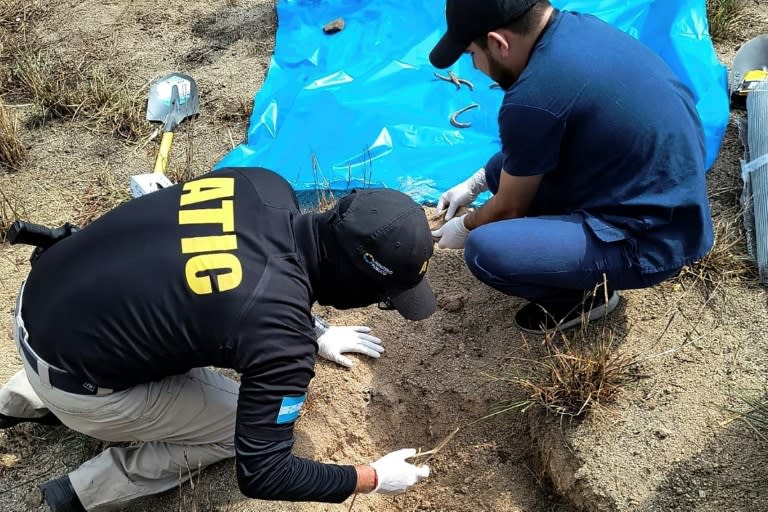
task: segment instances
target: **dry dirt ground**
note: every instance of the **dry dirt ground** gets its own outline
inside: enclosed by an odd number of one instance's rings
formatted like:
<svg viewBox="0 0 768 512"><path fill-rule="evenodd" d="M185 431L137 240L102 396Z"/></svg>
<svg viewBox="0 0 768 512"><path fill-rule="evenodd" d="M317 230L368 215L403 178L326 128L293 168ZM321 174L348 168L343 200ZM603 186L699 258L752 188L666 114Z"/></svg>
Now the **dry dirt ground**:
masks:
<svg viewBox="0 0 768 512"><path fill-rule="evenodd" d="M722 269L735 268L744 252L737 214L740 185L738 161L743 152L732 121L720 158L710 174L711 205L722 226L717 260L652 290L625 292L618 315L589 329L583 337L614 336L621 354L640 359L634 370L639 379L626 387L616 404L585 421L568 421L538 412L513 413L474 423L502 401L523 398L519 390L493 378L526 366L523 360L545 356L540 338L524 338L513 326L512 313L521 303L478 284L465 269L460 252L439 250L428 274L439 296L440 310L427 321L413 324L374 308L345 313L319 309L332 323L369 325L385 341L387 352L376 362L361 358L351 371L320 361L307 406L297 428L297 453L324 461L363 464L397 447L432 447L457 426L462 430L431 462L433 477L401 497L361 496L340 505L268 503L245 499L238 492L232 461L206 469L194 484L137 502L130 510L303 511L520 511L533 512L585 510L628 511L768 511L768 445L728 411L745 408L736 396L740 391L761 394L768 383L766 296L751 273L722 276ZM202 93L201 117L181 127L172 154L171 175L184 177L204 172L242 139L247 127L247 105L263 82L273 46L276 23L273 0L149 1L41 1L33 13L18 18L26 33L69 55L88 55L128 74L125 82L145 96L149 80L169 71L185 71L196 78ZM10 94L4 98L21 122L21 137L30 153L18 170L0 172L5 211L34 222L56 225L72 219L85 219L125 194L129 176L151 169L158 140L132 142L102 131L83 118L41 122L29 97ZM100 442L57 428L22 426L0 433L0 511L39 510L36 486L77 466L102 448ZM16 291L28 269L28 249L1 244L0 255L0 383L22 367L11 338L11 319ZM728 63L739 44L768 29L768 3L748 0L748 14L729 41L717 44L722 61ZM704 273L714 284L714 290L694 276ZM0 20L1 31L15 20Z"/></svg>

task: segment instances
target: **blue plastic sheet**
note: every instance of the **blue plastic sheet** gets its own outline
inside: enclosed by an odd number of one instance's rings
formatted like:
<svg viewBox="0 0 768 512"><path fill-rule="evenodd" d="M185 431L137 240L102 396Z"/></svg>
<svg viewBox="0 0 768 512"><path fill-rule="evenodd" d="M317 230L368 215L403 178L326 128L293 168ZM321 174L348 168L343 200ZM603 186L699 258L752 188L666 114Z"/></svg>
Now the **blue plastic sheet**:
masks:
<svg viewBox="0 0 768 512"><path fill-rule="evenodd" d="M368 186L398 188L419 202L434 205L441 192L470 175L499 149L497 114L504 91L490 88L491 80L473 68L470 56L464 56L451 69L476 84L473 92L436 79L427 55L445 30L444 0L279 0L277 7L279 25L274 53L265 83L256 96L246 143L233 149L215 168L261 166L277 171L293 185L303 203L312 200L317 189L339 191ZM705 0L574 0L553 2L558 8L594 14L645 43L663 57L696 94L698 110L705 125L709 166L715 161L728 119L727 71L718 61L708 34ZM448 121L452 112L475 102L481 107L462 116L463 121L472 121L472 129L456 129ZM346 20L346 29L334 35L325 35L321 26L339 16Z"/></svg>

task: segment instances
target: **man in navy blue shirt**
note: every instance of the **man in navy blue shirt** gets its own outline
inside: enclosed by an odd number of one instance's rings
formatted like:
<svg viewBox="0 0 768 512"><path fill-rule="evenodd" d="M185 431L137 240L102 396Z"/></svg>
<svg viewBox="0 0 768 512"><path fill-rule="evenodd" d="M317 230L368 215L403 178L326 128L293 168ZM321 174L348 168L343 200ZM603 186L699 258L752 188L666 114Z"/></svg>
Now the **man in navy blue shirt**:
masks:
<svg viewBox="0 0 768 512"><path fill-rule="evenodd" d="M566 328L609 314L619 303L618 290L654 286L707 254L714 240L706 191L704 136L692 93L657 55L633 38L594 17L552 8L548 0L447 0L447 32L430 54L431 63L440 69L452 66L464 52L471 54L475 67L494 79L506 91L499 114L501 149L479 172L441 195L437 210L445 211L446 225L433 233L442 248L465 248L466 263L477 278L500 291L530 301L515 315L518 326L525 331L540 332ZM472 203L486 189L494 194L488 202L464 216L453 217L458 207Z"/></svg>

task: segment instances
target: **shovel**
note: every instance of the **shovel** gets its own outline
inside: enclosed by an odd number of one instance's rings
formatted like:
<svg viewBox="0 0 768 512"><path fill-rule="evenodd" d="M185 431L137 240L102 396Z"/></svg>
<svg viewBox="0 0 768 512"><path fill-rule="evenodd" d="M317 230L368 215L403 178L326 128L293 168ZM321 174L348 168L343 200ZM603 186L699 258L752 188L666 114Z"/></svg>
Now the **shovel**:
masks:
<svg viewBox="0 0 768 512"><path fill-rule="evenodd" d="M163 135L154 168L154 172L164 174L167 168L171 146L173 141L174 131L184 120L199 113L199 90L197 84L190 76L179 73L171 73L158 79L151 85L148 99L146 119L151 122L162 122Z"/></svg>

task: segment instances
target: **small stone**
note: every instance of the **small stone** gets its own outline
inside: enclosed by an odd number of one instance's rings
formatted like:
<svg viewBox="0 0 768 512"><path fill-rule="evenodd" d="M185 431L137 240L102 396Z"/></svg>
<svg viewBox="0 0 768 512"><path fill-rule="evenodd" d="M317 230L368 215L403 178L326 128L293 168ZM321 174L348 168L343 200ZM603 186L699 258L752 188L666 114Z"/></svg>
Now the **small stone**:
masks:
<svg viewBox="0 0 768 512"><path fill-rule="evenodd" d="M327 34L334 34L344 30L345 26L345 20L342 18L338 18L328 23L323 27L323 31Z"/></svg>
<svg viewBox="0 0 768 512"><path fill-rule="evenodd" d="M698 490L699 498L706 498L706 491L702 490Z"/></svg>
<svg viewBox="0 0 768 512"><path fill-rule="evenodd" d="M16 465L21 460L16 455L10 454L0 454L0 470L10 469Z"/></svg>
<svg viewBox="0 0 768 512"><path fill-rule="evenodd" d="M36 509L42 505L43 499L42 491L35 485L27 495L24 500L28 510Z"/></svg>
<svg viewBox="0 0 768 512"><path fill-rule="evenodd" d="M464 301L462 297L456 297L446 300L442 307L444 310L453 313L455 313L463 309L464 305Z"/></svg>

